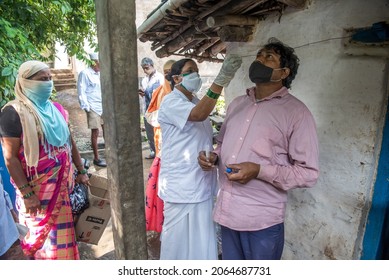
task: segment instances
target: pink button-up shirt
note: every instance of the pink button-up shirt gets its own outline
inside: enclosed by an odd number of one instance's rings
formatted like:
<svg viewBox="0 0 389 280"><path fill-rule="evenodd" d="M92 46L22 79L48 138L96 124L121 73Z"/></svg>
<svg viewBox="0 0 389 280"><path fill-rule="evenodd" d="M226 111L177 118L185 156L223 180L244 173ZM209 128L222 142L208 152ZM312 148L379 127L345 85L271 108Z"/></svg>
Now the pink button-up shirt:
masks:
<svg viewBox="0 0 389 280"><path fill-rule="evenodd" d="M252 231L267 228L284 221L287 198L287 190L295 188L312 187L317 181L319 172L318 161L319 152L315 121L307 107L299 100L290 94L284 86L270 96L259 101L255 100L255 88L247 89L247 95L237 97L232 101L227 110L227 114L217 139L218 146L215 150L219 157L220 190L217 199L214 215L214 220L222 225L235 230L244 231ZM252 162L260 165L260 171L257 177L245 184L229 181L224 173L226 164L242 163L243 162Z"/></svg>

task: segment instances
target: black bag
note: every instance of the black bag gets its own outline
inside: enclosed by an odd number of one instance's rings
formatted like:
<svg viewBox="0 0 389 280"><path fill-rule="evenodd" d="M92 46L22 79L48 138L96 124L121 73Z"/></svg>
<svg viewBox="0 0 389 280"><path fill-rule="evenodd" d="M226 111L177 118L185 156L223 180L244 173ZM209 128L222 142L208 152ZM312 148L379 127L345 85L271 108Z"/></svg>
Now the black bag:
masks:
<svg viewBox="0 0 389 280"><path fill-rule="evenodd" d="M87 186L83 185L84 184L75 183L74 189L73 190L70 194L70 202L72 210L72 214L75 215L80 215L86 209L89 207L88 189Z"/></svg>
<svg viewBox="0 0 389 280"><path fill-rule="evenodd" d="M75 185L72 192L69 194L71 207L73 216L77 216L84 212L84 210L88 208L89 206L88 187L82 184L75 182ZM90 166L90 164L89 160L85 159L82 158L82 163L85 169L88 170ZM78 173L76 170L74 173L74 178L76 178ZM87 176L90 176L89 172Z"/></svg>

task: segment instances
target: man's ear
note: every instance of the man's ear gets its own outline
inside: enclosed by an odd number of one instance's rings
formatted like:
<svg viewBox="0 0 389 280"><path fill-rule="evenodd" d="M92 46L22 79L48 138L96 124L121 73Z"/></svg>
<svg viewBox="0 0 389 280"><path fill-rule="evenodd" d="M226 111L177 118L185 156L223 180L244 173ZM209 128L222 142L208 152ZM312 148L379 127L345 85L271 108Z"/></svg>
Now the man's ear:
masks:
<svg viewBox="0 0 389 280"><path fill-rule="evenodd" d="M283 73L281 77L283 78L281 79L284 79L288 77L290 73L290 69L288 67L284 67L286 68L283 68Z"/></svg>

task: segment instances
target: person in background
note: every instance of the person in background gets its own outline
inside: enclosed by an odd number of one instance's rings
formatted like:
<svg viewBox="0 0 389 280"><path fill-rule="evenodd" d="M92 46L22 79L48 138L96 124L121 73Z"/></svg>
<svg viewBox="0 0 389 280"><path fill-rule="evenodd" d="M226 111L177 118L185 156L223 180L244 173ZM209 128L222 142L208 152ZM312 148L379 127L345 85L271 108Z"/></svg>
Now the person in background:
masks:
<svg viewBox="0 0 389 280"><path fill-rule="evenodd" d="M141 60L141 66L143 70L146 75L141 81L141 88L137 91L142 98L144 102L143 114L143 118L147 137L150 150L150 155L145 158L147 159L154 159L156 151L155 147L154 138L154 131L153 126L149 124L145 116L147 110L151 101L154 90L164 83L164 75L157 71L154 67L154 63L151 58L145 57Z"/></svg>
<svg viewBox="0 0 389 280"><path fill-rule="evenodd" d="M213 200L217 185L217 174L216 170L208 172L202 170L197 163L197 153L205 148L211 150L213 142L213 130L208 116L214 108L223 88L227 86L241 64L241 58L236 56L227 56L218 75L205 96L200 101L194 94L200 90L202 84L197 65L192 59L183 59L174 63L168 78L174 87L173 91L164 97L159 110L158 121L162 131L162 143L161 164L158 185L158 195L164 202L164 219L161 236L161 248L160 259L217 259L216 227L212 219Z"/></svg>
<svg viewBox="0 0 389 280"><path fill-rule="evenodd" d="M89 185L89 178L82 164L81 158L68 126L68 113L59 103L49 101L53 88L53 83L50 69L45 63L38 61L27 61L19 67L15 88L16 99L7 103L3 108L0 117L0 133L4 159L17 195L16 202L20 223L28 227L29 232L21 243L25 255L32 259L79 259L79 255L69 197L74 184L73 169L72 161L78 170L76 181Z"/></svg>
<svg viewBox="0 0 389 280"><path fill-rule="evenodd" d="M98 148L98 137L100 132L99 129L101 128L104 137L104 124L102 114L103 114L102 103L102 97L100 79L100 66L97 52L89 55L92 62L91 65L79 73L77 84L78 97L81 109L86 112L87 118L88 128L91 129L91 145L94 155L93 164L100 167L106 167L107 165L105 160L99 157Z"/></svg>
<svg viewBox="0 0 389 280"><path fill-rule="evenodd" d="M162 139L160 126L157 119L160 106L163 98L173 90L170 82L166 78L170 73L172 65L175 63L175 60L169 60L164 64L163 68L165 79L164 83L157 88L152 94L152 98L145 115L147 122L154 127L154 139L156 154L153 162L151 166L146 187L145 202L146 231L154 231L158 233L162 232L163 216L163 201L158 196L158 179L160 167L160 158Z"/></svg>
<svg viewBox="0 0 389 280"><path fill-rule="evenodd" d="M313 187L317 181L319 173L318 157L319 153L315 121L311 113L305 105L288 91L297 73L299 61L293 49L276 40L272 40L257 52L256 58L249 68L249 76L255 86L246 90L245 94L234 99L228 107L226 117L219 134L216 138L217 147L207 158L203 150L199 155L199 163L204 171L213 172L215 164L219 167L219 191L214 212L214 220L221 225L222 239L222 258L229 260L252 259L277 260L281 258L284 245L284 221L288 190L296 188Z"/></svg>
<svg viewBox="0 0 389 280"><path fill-rule="evenodd" d="M15 223L18 219L11 203L10 199L7 199L7 194L3 187L3 181L0 173L0 260L23 260L27 259L20 245L19 234L17 227Z"/></svg>

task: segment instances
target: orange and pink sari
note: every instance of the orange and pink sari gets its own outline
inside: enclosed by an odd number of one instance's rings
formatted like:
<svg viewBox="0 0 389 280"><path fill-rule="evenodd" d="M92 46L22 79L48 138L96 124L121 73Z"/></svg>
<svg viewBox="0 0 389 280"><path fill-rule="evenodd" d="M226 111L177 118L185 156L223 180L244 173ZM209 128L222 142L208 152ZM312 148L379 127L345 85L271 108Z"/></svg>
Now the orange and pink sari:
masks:
<svg viewBox="0 0 389 280"><path fill-rule="evenodd" d="M57 148L50 146L50 152L46 151L44 146L40 144L39 151L39 159L37 168L28 169L24 153L24 148L22 144L19 153L19 158L22 164L25 174L29 174L27 178L32 186L35 193L39 198L41 203L42 209L36 216L30 216L26 212L21 194L17 187L15 187L17 195L17 204L19 215L20 223L24 224L29 228L29 232L22 242L22 247L25 254L32 259L61 259L66 260L79 259L79 255L69 197L69 193L73 187L73 169L71 159L71 147L63 147ZM66 114L64 109L59 104L55 104L66 119Z"/></svg>

